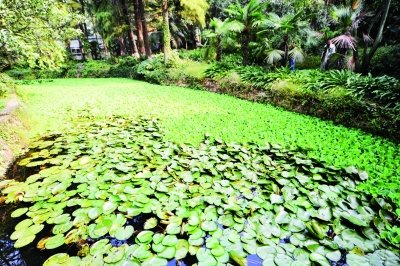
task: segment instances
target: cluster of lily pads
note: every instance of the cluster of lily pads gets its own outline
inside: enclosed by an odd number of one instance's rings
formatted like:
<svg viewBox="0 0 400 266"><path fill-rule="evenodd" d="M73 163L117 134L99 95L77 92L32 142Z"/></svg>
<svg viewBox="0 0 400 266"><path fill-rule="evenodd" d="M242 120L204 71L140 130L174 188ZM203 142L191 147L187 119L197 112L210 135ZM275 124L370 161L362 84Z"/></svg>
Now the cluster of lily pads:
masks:
<svg viewBox="0 0 400 266"><path fill-rule="evenodd" d="M20 202L24 206L12 212L11 216L20 220L10 238L15 241L15 249L34 244L41 250L74 246L79 251L75 254L57 253L46 260L43 265L166 265L171 260L182 261L189 258L199 265L247 265L249 255L257 255L264 265L341 265L346 263L350 266L367 265L400 265L399 249L381 238L379 234L399 223L391 203L383 198L373 198L357 190L357 183L367 178L367 174L352 167L339 169L308 158L300 152L288 150L278 145L236 144L207 138L197 147L165 141L155 120L114 117L104 122L83 124L61 135L54 135L35 141L26 157L18 161L20 172L27 175L25 180L8 179L0 182L0 202L11 203Z"/></svg>

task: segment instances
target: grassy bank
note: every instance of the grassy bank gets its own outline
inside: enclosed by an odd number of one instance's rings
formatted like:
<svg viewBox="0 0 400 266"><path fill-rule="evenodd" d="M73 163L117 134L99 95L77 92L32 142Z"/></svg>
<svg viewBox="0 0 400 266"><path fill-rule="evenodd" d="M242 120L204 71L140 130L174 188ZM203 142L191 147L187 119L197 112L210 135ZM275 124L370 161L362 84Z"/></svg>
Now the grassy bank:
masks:
<svg viewBox="0 0 400 266"><path fill-rule="evenodd" d="M144 115L158 118L168 140L197 144L207 132L213 137L228 141L265 143L266 141L287 146L298 146L308 150L310 156L337 166L345 166L354 165L369 172L371 178L362 186L371 193L388 196L400 203L397 189L400 185L400 161L399 146L379 137L375 137L357 130L350 129L314 118L282 110L268 105L252 103L227 96L177 87L160 86L126 79L64 79L46 83L20 86L19 92L26 104L26 111L31 121L31 136L36 135L48 130L58 130L68 125L68 121L78 121L77 117L89 111L97 117L113 114L128 116Z"/></svg>

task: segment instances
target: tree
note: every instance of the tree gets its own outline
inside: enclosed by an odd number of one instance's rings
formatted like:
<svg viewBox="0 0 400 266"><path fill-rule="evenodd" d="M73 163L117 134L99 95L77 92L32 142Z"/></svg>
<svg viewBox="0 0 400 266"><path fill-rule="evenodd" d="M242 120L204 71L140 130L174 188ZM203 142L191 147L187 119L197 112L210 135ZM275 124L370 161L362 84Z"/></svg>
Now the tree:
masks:
<svg viewBox="0 0 400 266"><path fill-rule="evenodd" d="M257 28L265 18L265 17L263 12L267 4L262 4L257 0L250 0L246 5L242 7L239 3L233 4L228 7L226 11L229 17L228 20L231 24L231 29L237 33L241 43L241 47L243 60L244 65L250 65L250 49L249 45L252 38L257 30Z"/></svg>
<svg viewBox="0 0 400 266"><path fill-rule="evenodd" d="M343 67L346 65L344 60L347 55L348 51L352 51L351 57L348 57L347 66L350 69L367 74L369 70L370 61L378 48L383 38L383 34L391 3L391 0L386 0L379 6L378 4L378 12L366 12L362 0L352 0L348 5L332 6L330 15L339 34L330 40L338 47L339 63L338 62L339 67ZM371 37L373 26L378 22L378 27L376 30L376 35L375 40ZM360 65L359 58L359 48L364 46L363 54ZM372 19L367 19L372 16Z"/></svg>
<svg viewBox="0 0 400 266"><path fill-rule="evenodd" d="M215 18L210 21L209 29L205 31L203 33L205 37L209 39L210 45L209 43L209 48L214 49L216 53L216 61L221 61L222 57L223 47L223 40L227 40L229 38L229 34L231 31L230 24L227 20L223 21L217 18Z"/></svg>
<svg viewBox="0 0 400 266"><path fill-rule="evenodd" d="M296 61L302 61L303 57L303 53L301 48L302 40L306 38L313 33L306 18L303 17L303 12L301 11L295 14L287 14L280 16L274 13L270 13L264 23L268 33L275 36L275 40L277 40L274 46L280 49L274 48L268 52L268 63L272 64L281 61L281 65L285 66L290 58ZM269 29L273 32L269 32L268 29Z"/></svg>
<svg viewBox="0 0 400 266"><path fill-rule="evenodd" d="M147 57L151 57L152 52L151 51L149 37L147 22L146 17L145 7L144 0L138 0L138 4L140 16L142 20L143 37L144 43L145 52Z"/></svg>
<svg viewBox="0 0 400 266"><path fill-rule="evenodd" d="M338 67L343 68L346 66L345 59L348 51L353 51L353 55L349 58L347 62L347 68L352 69L358 68L358 61L357 38L357 30L365 17L365 15L362 11L362 6L361 1L357 0L353 0L350 5L332 6L330 15L335 25L338 29L338 34L341 34L330 40L332 43L336 45L338 53Z"/></svg>
<svg viewBox="0 0 400 266"><path fill-rule="evenodd" d="M139 52L141 55L145 54L145 45L143 31L143 24L142 11L139 6L139 0L135 0L133 1L134 5L134 12L136 25L136 29L138 40L138 46Z"/></svg>
<svg viewBox="0 0 400 266"><path fill-rule="evenodd" d="M60 67L66 57L65 44L68 40L79 35L80 31L76 29L81 17L75 13L69 12L67 5L61 1L53 0L9 0L5 1L0 1L0 70L10 66L16 63L27 63L30 67L49 68L56 68Z"/></svg>
<svg viewBox="0 0 400 266"><path fill-rule="evenodd" d="M139 56L138 48L136 43L135 36L133 30L133 26L131 22L132 20L130 14L128 5L126 1L127 0L119 0L119 3L121 7L125 24L126 24L128 32L128 38L130 47L131 55L138 58Z"/></svg>
<svg viewBox="0 0 400 266"><path fill-rule="evenodd" d="M168 63L170 59L172 54L171 43L171 37L169 25L169 15L168 4L168 0L162 0L162 13L163 21L162 25L163 33L163 45L164 59L164 63L166 64Z"/></svg>
<svg viewBox="0 0 400 266"><path fill-rule="evenodd" d="M362 66L361 71L364 75L368 73L371 60L378 48L380 43L381 43L383 36L383 31L388 15L389 9L391 4L391 0L385 0L382 6L381 11L380 21L378 31L375 39L369 52L367 52L368 45L365 47L364 54L362 62Z"/></svg>

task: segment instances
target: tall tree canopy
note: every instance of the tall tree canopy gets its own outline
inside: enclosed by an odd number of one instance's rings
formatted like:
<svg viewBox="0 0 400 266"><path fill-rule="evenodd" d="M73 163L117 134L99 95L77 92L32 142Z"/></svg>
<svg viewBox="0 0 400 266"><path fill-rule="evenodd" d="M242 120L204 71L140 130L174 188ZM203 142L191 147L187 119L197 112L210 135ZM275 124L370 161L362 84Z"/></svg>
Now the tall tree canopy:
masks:
<svg viewBox="0 0 400 266"><path fill-rule="evenodd" d="M10 66L16 63L27 63L30 67L49 68L57 68L64 60L66 53L65 54L66 41L75 37L79 34L77 27L80 17L77 13L70 12L71 2L52 0L0 0L0 70Z"/></svg>

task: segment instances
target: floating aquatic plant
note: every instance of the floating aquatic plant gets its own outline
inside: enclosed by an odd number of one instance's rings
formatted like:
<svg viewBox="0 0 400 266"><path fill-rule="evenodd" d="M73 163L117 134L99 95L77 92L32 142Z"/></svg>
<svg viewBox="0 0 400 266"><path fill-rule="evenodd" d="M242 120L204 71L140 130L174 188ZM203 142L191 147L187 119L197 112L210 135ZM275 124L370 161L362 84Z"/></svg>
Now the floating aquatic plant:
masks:
<svg viewBox="0 0 400 266"><path fill-rule="evenodd" d="M24 206L14 211L10 216L20 220L11 236L17 249L34 243L38 249L53 249L74 244L79 250L78 254L59 253L48 258L44 265L166 265L170 259L181 260L189 256L195 257L199 265L246 265L248 255L257 255L265 265L333 265L345 261L349 266L366 265L397 265L400 261L397 248L381 238L381 233L399 222L390 202L383 198L374 198L357 190L357 183L367 178L367 174L352 167L339 169L306 157L302 153L274 145L240 144L224 142L207 138L197 147L164 141L156 121L143 119L132 120L113 116L109 121L84 124L61 135L51 135L42 140L35 141L26 157L17 162L28 174L25 180L7 180L0 182L1 198L6 203L23 202ZM47 236L40 239L36 236L48 229ZM141 224L134 221L140 217L146 217Z"/></svg>

